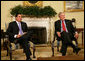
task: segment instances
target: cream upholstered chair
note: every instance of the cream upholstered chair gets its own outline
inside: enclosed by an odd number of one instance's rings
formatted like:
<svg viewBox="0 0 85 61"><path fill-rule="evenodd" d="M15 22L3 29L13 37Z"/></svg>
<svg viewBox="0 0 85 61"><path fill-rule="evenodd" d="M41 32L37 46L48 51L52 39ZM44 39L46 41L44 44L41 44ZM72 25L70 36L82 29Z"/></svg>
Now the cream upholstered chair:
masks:
<svg viewBox="0 0 85 61"><path fill-rule="evenodd" d="M52 47L52 56L54 56L54 44L56 37L55 33L56 33L54 29L54 38L51 45L52 45L51 49ZM74 18L73 17L71 21L75 29L76 29L76 19ZM76 42L75 43L78 47L78 44L77 39L72 40ZM74 51L73 50L73 52L74 52Z"/></svg>
<svg viewBox="0 0 85 61"><path fill-rule="evenodd" d="M6 34L5 37L6 37L5 41L7 44L7 57L9 55L10 56L10 60L12 60L12 51L16 50L15 46L16 44L12 42L9 41L9 35ZM33 58L35 58L35 45L33 43ZM5 25L6 27L6 31L8 27L8 25L9 23L6 23ZM27 44L30 45L30 43Z"/></svg>

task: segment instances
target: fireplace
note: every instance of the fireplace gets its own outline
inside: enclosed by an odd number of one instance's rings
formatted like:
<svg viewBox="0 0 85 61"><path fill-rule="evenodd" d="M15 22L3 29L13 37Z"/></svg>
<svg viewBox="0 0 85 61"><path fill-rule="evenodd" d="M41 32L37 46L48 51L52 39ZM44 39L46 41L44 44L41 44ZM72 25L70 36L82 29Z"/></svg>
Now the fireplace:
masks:
<svg viewBox="0 0 85 61"><path fill-rule="evenodd" d="M44 27L28 27L28 31L33 31L32 38L32 39L35 45L36 44L45 44L47 40L47 35L46 28Z"/></svg>
<svg viewBox="0 0 85 61"><path fill-rule="evenodd" d="M45 18L38 18L34 17L32 18L28 17L24 17L23 16L22 21L26 23L29 29L29 30L33 30L34 34L33 38L34 37L36 37L36 40L40 40L35 42L38 43L42 43L40 44L44 43L47 43L53 41L53 26L55 25L52 24L53 20L52 18L47 18L49 17Z"/></svg>

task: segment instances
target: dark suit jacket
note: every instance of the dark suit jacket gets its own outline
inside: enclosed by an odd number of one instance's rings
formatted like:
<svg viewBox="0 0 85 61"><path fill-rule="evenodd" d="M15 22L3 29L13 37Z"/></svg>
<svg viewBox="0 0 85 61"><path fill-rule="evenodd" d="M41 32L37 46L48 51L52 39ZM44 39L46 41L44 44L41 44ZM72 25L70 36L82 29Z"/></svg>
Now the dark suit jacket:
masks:
<svg viewBox="0 0 85 61"><path fill-rule="evenodd" d="M76 31L72 24L71 20L69 20L65 19L66 26L68 31L71 36L72 39L74 36L75 31ZM57 32L61 32L61 20L57 20L55 23L55 35L57 36L57 40L61 40L62 39L58 37Z"/></svg>
<svg viewBox="0 0 85 61"><path fill-rule="evenodd" d="M9 36L9 40L12 42L14 39L15 41L14 35L17 34L18 34L19 30L18 26L16 22L17 21L12 21L14 22L10 22L8 28L6 32ZM27 26L25 22L21 22L21 25L23 32L27 32L28 30Z"/></svg>

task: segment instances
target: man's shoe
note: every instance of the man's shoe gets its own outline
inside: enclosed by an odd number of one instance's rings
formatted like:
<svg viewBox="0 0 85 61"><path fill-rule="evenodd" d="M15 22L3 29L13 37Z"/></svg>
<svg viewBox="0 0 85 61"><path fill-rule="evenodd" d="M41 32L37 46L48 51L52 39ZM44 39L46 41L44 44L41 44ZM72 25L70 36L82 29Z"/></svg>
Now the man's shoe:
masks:
<svg viewBox="0 0 85 61"><path fill-rule="evenodd" d="M63 54L62 52L62 56L65 56L67 54Z"/></svg>
<svg viewBox="0 0 85 61"><path fill-rule="evenodd" d="M77 51L73 50L73 54L74 53Z"/></svg>
<svg viewBox="0 0 85 61"><path fill-rule="evenodd" d="M31 58L27 58L26 60L33 60Z"/></svg>
<svg viewBox="0 0 85 61"><path fill-rule="evenodd" d="M32 60L30 57L28 60Z"/></svg>
<svg viewBox="0 0 85 61"><path fill-rule="evenodd" d="M36 58L36 56L33 56L33 58Z"/></svg>
<svg viewBox="0 0 85 61"><path fill-rule="evenodd" d="M76 51L76 54L78 54L78 53L81 49L82 48L78 48Z"/></svg>

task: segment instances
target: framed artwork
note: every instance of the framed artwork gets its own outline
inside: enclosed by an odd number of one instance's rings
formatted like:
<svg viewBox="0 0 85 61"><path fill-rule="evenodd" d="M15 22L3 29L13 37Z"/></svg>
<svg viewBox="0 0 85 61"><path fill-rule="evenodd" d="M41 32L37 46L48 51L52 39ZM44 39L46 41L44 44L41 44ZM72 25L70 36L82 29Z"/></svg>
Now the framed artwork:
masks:
<svg viewBox="0 0 85 61"><path fill-rule="evenodd" d="M36 6L34 5L41 7L42 7L43 1L24 1L23 4L25 6Z"/></svg>
<svg viewBox="0 0 85 61"><path fill-rule="evenodd" d="M73 12L80 11L84 11L84 1L64 1L64 12Z"/></svg>

